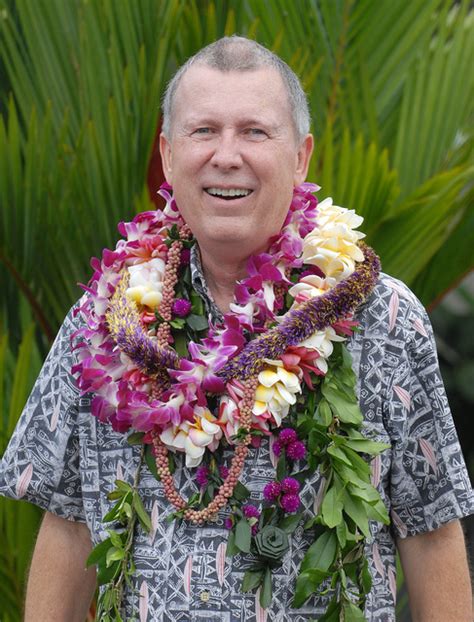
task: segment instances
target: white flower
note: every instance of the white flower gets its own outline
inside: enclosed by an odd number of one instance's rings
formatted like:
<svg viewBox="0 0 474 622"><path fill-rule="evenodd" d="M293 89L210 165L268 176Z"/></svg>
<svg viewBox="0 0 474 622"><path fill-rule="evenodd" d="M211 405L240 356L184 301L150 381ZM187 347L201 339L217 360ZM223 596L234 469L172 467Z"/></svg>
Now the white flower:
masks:
<svg viewBox="0 0 474 622"><path fill-rule="evenodd" d="M285 369L282 362L277 360L266 360L270 367L261 372L258 377L259 384L257 388L255 396L256 400L253 407L253 414L257 417L266 413L271 414L277 426L281 425L281 421L288 413L290 405L296 404L296 394L301 392L301 386L297 375Z"/></svg>
<svg viewBox="0 0 474 622"><path fill-rule="evenodd" d="M177 426L171 426L164 430L160 435L160 440L170 449L186 452L186 466L190 468L196 467L200 464L206 448L215 449L222 434L221 428L215 423L217 420L207 408L196 407L194 413L194 423L184 420Z"/></svg>
<svg viewBox="0 0 474 622"><path fill-rule="evenodd" d="M315 332L308 338L299 344L298 345L308 349L317 351L321 356L315 360L315 364L318 369L325 374L328 369L327 360L333 351L333 342L338 341L344 341L345 337L338 335L332 327L328 327L328 328Z"/></svg>
<svg viewBox="0 0 474 622"><path fill-rule="evenodd" d="M146 306L152 309L158 308L161 302L162 296L163 279L165 268L165 262L159 258L154 258L149 261L133 265L128 267L129 277L129 286L126 292L127 297L142 305Z"/></svg>
<svg viewBox="0 0 474 622"><path fill-rule="evenodd" d="M304 277L296 284L289 289L289 294L294 298L296 303L299 304L314 297L322 296L336 285L336 279L330 277L324 278L324 279L316 275L308 275Z"/></svg>
<svg viewBox="0 0 474 622"><path fill-rule="evenodd" d="M303 241L303 257L304 263L315 265L319 267L327 277L332 277L339 281L346 279L355 269L355 261L363 261L364 257L362 252L357 245L358 241L364 237L363 233L355 230L364 220L353 211L332 204L332 199L327 197L318 207L317 227L306 236Z"/></svg>

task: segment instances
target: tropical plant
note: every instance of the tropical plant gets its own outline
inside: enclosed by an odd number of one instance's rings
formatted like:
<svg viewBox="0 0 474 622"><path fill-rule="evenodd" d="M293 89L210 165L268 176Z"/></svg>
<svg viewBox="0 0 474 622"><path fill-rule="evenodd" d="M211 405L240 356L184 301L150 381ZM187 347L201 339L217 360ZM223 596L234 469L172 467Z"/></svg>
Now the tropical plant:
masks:
<svg viewBox="0 0 474 622"><path fill-rule="evenodd" d="M320 196L332 195L336 203L355 209L365 217L369 243L380 253L385 270L405 280L427 305L436 300L474 264L473 166L472 108L474 80L470 65L474 50L474 16L469 0L400 0L391 3L362 0L114 0L0 0L0 73L4 86L0 92L0 286L4 295L0 306L2 395L1 400L2 450L46 350L70 304L79 296L76 282L88 280L88 258L115 243L117 221L130 219L136 211L153 209L155 198L148 180L156 175L155 137L159 123L159 102L167 80L178 65L205 44L225 34L239 33L252 37L281 55L301 76L311 104L316 145L310 176L323 187ZM9 543L5 555L13 555L25 539L22 512L33 533L37 518L33 510L1 501L0 537ZM18 562L0 562L9 578L0 584L12 586L0 607L0 618L19 619L19 595L27 557L24 546Z"/></svg>

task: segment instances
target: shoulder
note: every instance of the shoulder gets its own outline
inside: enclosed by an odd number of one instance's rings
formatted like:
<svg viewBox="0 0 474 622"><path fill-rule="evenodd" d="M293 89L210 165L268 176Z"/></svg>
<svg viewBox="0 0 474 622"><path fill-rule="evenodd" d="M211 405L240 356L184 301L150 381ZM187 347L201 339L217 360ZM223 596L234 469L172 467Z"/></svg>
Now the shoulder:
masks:
<svg viewBox="0 0 474 622"><path fill-rule="evenodd" d="M405 283L387 274L382 272L374 289L369 297L356 313L356 317L365 333L393 340L411 341L418 336L428 337L433 332L425 309L423 305Z"/></svg>

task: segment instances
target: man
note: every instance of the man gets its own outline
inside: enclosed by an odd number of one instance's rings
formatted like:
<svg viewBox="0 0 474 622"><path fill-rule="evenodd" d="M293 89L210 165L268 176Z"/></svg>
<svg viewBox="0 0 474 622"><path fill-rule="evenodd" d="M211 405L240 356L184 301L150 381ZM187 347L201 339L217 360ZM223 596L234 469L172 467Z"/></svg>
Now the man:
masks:
<svg viewBox="0 0 474 622"><path fill-rule="evenodd" d="M280 59L249 40L234 37L222 39L201 51L181 69L170 84L164 102L164 122L160 145L164 170L180 212L200 246L192 252L193 288L200 294L215 323L233 306L235 283L246 276L248 257L268 250L271 238L281 231L295 188L305 181L313 146L306 100L296 77ZM357 311L361 329L348 343L359 378L360 404L370 430L391 446L378 463L375 482L392 516L392 527L375 524L366 546L373 583L366 605L365 617L378 622L394 620L395 542L400 552L414 621L469 622L472 618L470 587L463 537L458 518L473 511L473 498L441 384L429 326L420 305L403 285L383 275L369 300ZM31 566L26 603L26 621L84 621L95 587L95 571L84 567L92 545L107 537L101 522L111 505L105 496L116 478L132 482L140 459L122 435L90 416L90 398L80 396L71 375L70 335L81 326L80 318L67 317L2 462L0 492L11 497L22 497L46 509ZM228 557L219 573L216 557L229 537L221 519L201 526L186 521L168 523L165 518L173 509L156 478L143 466L139 487L146 508L155 518L152 536L137 529L134 545L136 580L124 596L125 620L138 613L141 620L205 620L209 622L265 620L298 621L320 618L329 601L324 594L310 598L301 609L291 608L296 572L309 542L301 530L295 534L292 552L275 572L273 605L263 611L253 594L239 591L246 556ZM246 462L241 476L256 502L261 500L263 482L275 477L267 446L263 442ZM175 475L183 489L193 492L191 470L180 464ZM305 489L311 503L318 489L310 481ZM389 303L395 294L399 306L395 314Z"/></svg>

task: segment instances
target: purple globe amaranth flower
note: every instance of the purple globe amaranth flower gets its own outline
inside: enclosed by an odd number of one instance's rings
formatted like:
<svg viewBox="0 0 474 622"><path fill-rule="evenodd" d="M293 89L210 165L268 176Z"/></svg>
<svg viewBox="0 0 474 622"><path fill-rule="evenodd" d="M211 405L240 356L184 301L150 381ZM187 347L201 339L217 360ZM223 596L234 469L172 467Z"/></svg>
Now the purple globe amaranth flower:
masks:
<svg viewBox="0 0 474 622"><path fill-rule="evenodd" d="M306 455L306 447L302 441L296 441L286 446L286 456L292 460L298 460L303 459Z"/></svg>
<svg viewBox="0 0 474 622"><path fill-rule="evenodd" d="M183 318L189 315L192 306L190 301L182 298L179 298L174 301L172 308L172 313L176 316Z"/></svg>
<svg viewBox="0 0 474 622"><path fill-rule="evenodd" d="M273 501L277 499L281 493L281 487L280 482L274 481L265 485L264 490L263 488L263 493L265 500L269 501Z"/></svg>
<svg viewBox="0 0 474 622"><path fill-rule="evenodd" d="M226 479L229 473L229 470L227 466L223 465L219 467L219 474L222 479Z"/></svg>
<svg viewBox="0 0 474 622"><path fill-rule="evenodd" d="M230 530L233 528L234 522L232 517L226 517L224 521L224 527L229 530Z"/></svg>
<svg viewBox="0 0 474 622"><path fill-rule="evenodd" d="M276 457L280 457L283 447L280 441L278 440L277 440L273 443L272 450L273 452Z"/></svg>
<svg viewBox="0 0 474 622"><path fill-rule="evenodd" d="M298 440L297 435L295 430L291 428L286 428L282 430L281 431L279 435L279 440L283 445L287 445L294 442Z"/></svg>
<svg viewBox="0 0 474 622"><path fill-rule="evenodd" d="M245 517L248 518L259 518L260 516L260 510L255 506L251 504L247 504L242 507L242 509Z"/></svg>
<svg viewBox="0 0 474 622"><path fill-rule="evenodd" d="M190 261L191 253L190 249L186 248L181 249L180 260L181 265L189 265Z"/></svg>
<svg viewBox="0 0 474 622"><path fill-rule="evenodd" d="M284 493L291 494L297 494L300 489L300 484L295 478L287 477L282 480L281 484L281 488Z"/></svg>
<svg viewBox="0 0 474 622"><path fill-rule="evenodd" d="M283 494L280 500L280 503L283 510L287 513L295 513L298 509L300 505L300 499L299 495L295 494Z"/></svg>
<svg viewBox="0 0 474 622"><path fill-rule="evenodd" d="M197 482L199 486L204 487L208 484L209 469L207 465L202 465L197 468L195 477Z"/></svg>

